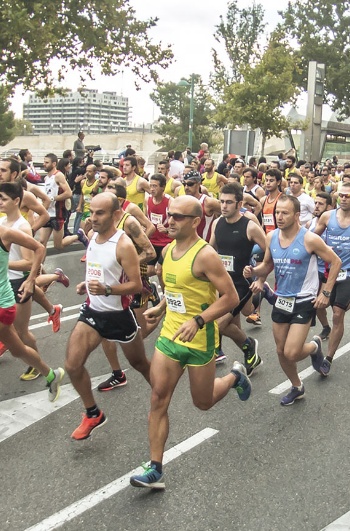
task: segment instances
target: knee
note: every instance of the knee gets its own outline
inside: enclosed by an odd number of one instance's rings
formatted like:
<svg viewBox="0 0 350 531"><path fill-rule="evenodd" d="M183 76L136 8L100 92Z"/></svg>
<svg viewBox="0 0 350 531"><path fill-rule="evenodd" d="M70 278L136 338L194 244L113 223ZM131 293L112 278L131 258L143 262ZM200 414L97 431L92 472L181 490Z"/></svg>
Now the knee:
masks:
<svg viewBox="0 0 350 531"><path fill-rule="evenodd" d="M298 352L297 352L293 350L284 350L283 355L284 359L288 360L286 361L294 362L298 361Z"/></svg>
<svg viewBox="0 0 350 531"><path fill-rule="evenodd" d="M73 376L77 374L82 370L83 366L83 364L73 357L70 357L66 359L65 364L65 370L69 376Z"/></svg>
<svg viewBox="0 0 350 531"><path fill-rule="evenodd" d="M169 408L168 407L170 401L170 397L167 394L165 390L160 390L156 388L153 388L151 394L151 409L153 412L156 411L165 411Z"/></svg>
<svg viewBox="0 0 350 531"><path fill-rule="evenodd" d="M212 406L212 401L209 402L205 400L193 397L193 403L196 408L200 410L205 411L209 410Z"/></svg>
<svg viewBox="0 0 350 531"><path fill-rule="evenodd" d="M345 311L338 307L334 307L333 310L333 326L342 325L344 321Z"/></svg>

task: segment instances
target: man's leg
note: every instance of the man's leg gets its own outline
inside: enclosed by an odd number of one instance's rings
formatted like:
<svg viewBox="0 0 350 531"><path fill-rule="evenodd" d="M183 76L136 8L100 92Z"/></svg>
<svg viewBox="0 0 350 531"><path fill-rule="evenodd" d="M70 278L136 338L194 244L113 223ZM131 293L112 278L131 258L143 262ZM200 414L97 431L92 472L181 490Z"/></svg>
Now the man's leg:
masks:
<svg viewBox="0 0 350 531"><path fill-rule="evenodd" d="M209 363L202 366L188 366L191 393L193 402L196 407L202 410L207 410L227 395L229 391L234 385L237 380L237 376L231 372L227 375L221 378L215 378L215 358Z"/></svg>
<svg viewBox="0 0 350 531"><path fill-rule="evenodd" d="M64 237L64 228L62 225L62 227L59 231L55 230L53 232L53 237L54 247L57 249L62 249L67 246L79 240L77 235L68 236Z"/></svg>
<svg viewBox="0 0 350 531"><path fill-rule="evenodd" d="M122 370L119 361L117 353L117 347L116 342L102 339L102 346L103 350L112 369L112 373L110 377L106 380L98 385L98 391L107 391L115 389L118 387L126 386L127 382L126 375Z"/></svg>
<svg viewBox="0 0 350 531"><path fill-rule="evenodd" d="M126 358L134 369L141 373L148 383L150 383L150 367L151 365L146 356L141 331L139 330L134 340L128 343L120 343L120 345Z"/></svg>
<svg viewBox="0 0 350 531"><path fill-rule="evenodd" d="M334 305L333 310L333 324L331 332L329 337L327 359L328 357L332 360L339 345L344 333L344 326L345 310Z"/></svg>

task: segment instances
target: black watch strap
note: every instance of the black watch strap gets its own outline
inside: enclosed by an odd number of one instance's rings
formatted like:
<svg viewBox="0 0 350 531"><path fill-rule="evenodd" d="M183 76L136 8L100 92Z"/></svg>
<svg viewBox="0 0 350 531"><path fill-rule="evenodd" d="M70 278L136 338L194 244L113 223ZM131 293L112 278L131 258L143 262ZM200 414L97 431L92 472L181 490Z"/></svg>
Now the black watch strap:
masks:
<svg viewBox="0 0 350 531"><path fill-rule="evenodd" d="M203 328L205 324L205 321L204 320L200 315L196 315L195 317L194 315L194 320L195 320L197 324L200 329L204 329Z"/></svg>

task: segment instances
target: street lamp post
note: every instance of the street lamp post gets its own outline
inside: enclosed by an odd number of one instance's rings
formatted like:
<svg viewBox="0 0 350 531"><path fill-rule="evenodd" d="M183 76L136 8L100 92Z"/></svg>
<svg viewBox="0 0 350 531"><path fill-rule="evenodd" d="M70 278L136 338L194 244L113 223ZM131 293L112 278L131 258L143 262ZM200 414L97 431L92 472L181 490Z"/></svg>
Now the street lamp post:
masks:
<svg viewBox="0 0 350 531"><path fill-rule="evenodd" d="M178 84L178 86L186 87L190 87L190 112L189 121L188 142L188 146L192 151L193 139L193 129L194 107L194 74L191 74L191 80L190 84L187 80L183 79L182 78Z"/></svg>

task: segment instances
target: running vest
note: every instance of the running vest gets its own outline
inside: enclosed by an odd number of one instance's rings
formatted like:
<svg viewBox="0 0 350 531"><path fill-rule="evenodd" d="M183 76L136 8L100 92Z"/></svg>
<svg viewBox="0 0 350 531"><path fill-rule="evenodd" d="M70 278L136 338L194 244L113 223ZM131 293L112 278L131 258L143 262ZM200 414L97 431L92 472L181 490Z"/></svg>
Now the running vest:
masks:
<svg viewBox="0 0 350 531"><path fill-rule="evenodd" d="M225 268L234 282L243 280L243 270L245 266L249 264L254 242L250 241L247 236L247 227L250 220L242 215L236 223L228 223L224 218L220 218L217 223L215 230L215 237L218 253L223 263Z"/></svg>
<svg viewBox="0 0 350 531"><path fill-rule="evenodd" d="M204 205L206 197L209 197L204 194L202 194L199 199L200 204L201 202L202 210L202 218L200 223L197 228L197 234L207 242L209 242L211 235L211 230L214 219L214 214L210 215L212 216L207 216L205 213L205 205Z"/></svg>
<svg viewBox="0 0 350 531"><path fill-rule="evenodd" d="M164 192L165 194L169 195L174 198L175 196L174 192L172 190L172 183L174 182L174 178L170 177L166 184L166 186Z"/></svg>
<svg viewBox="0 0 350 531"><path fill-rule="evenodd" d="M9 308L15 304L15 299L14 295L8 276L8 269L9 253L4 246L2 241L0 237L0 308Z"/></svg>
<svg viewBox="0 0 350 531"><path fill-rule="evenodd" d="M342 260L341 271L338 276L337 280L345 279L345 277L350 277L350 225L346 228L342 228L339 224L337 218L337 210L332 210L331 212L326 231L326 239L325 241ZM340 278L342 273L344 278ZM343 272L346 271L346 274Z"/></svg>
<svg viewBox="0 0 350 531"><path fill-rule="evenodd" d="M171 340L176 332L182 324L202 312L216 300L216 290L212 283L208 281L199 279L194 276L192 272L193 263L197 254L207 243L203 240L199 239L194 244L181 258L174 260L171 255L176 244L176 240L172 241L167 250L164 259L162 271L163 280L165 285L164 291L167 303L166 315L160 335ZM216 321L205 324L203 330L199 329L191 342L184 343L177 337L174 342L189 348L207 352L214 351L218 336L218 327Z"/></svg>
<svg viewBox="0 0 350 531"><path fill-rule="evenodd" d="M319 285L317 263L317 258L315 254L309 254L304 247L304 241L305 235L308 231L303 227L301 227L294 240L288 247L282 248L279 241L280 229L276 229L273 233L271 239L270 250L274 265L277 289L275 289L276 295L284 297L296 297L300 298L309 297L316 297Z"/></svg>
<svg viewBox="0 0 350 531"><path fill-rule="evenodd" d="M46 176L44 181L45 187L45 193L51 198L59 195L62 191L56 181L55 177L58 172L57 170L56 172L49 176L49 175ZM64 203L64 201L57 201L51 200L50 204L47 210L50 216L50 218L54 218L59 217L58 212L61 203Z"/></svg>
<svg viewBox="0 0 350 531"><path fill-rule="evenodd" d="M130 216L130 214L125 212L122 217L118 223L116 227L118 229L124 230L124 227L126 219Z"/></svg>
<svg viewBox="0 0 350 531"><path fill-rule="evenodd" d="M326 272L326 266L324 261L318 256L317 255L318 270L320 273L325 274ZM317 226L318 218L314 217L311 222L309 227L308 230L312 232L315 232L316 226ZM326 241L326 238L327 228L320 236L323 240L324 241Z"/></svg>
<svg viewBox="0 0 350 531"><path fill-rule="evenodd" d="M214 172L213 176L210 178L207 177L207 172L204 172L202 176L203 180L202 181L203 186L205 186L210 194L212 194L213 197L217 199L219 198L220 187L218 183L217 182L218 173Z"/></svg>
<svg viewBox="0 0 350 531"><path fill-rule="evenodd" d="M96 185L96 179L92 184L88 184L86 178L84 182L84 183L81 188L82 188L83 202L83 212L84 214L89 212L90 208L90 204L93 196L92 197L92 192L94 189Z"/></svg>
<svg viewBox="0 0 350 531"><path fill-rule="evenodd" d="M152 196L148 197L147 208L147 213L148 217L156 229L154 233L149 238L153 246L165 247L165 246L172 241L167 234L159 232L157 228L158 224L168 224L168 217L167 215L170 196L164 195L162 201L158 204L154 204Z"/></svg>
<svg viewBox="0 0 350 531"><path fill-rule="evenodd" d="M12 243L10 248L9 255L9 262L22 260L23 258L20 245ZM25 278L29 273L27 272L8 269L8 275L10 280ZM23 224L27 225L30 230L31 230L30 224L27 222L23 216L20 216L13 224L10 228L13 230L20 230L19 227ZM3 225L7 220L7 216L0 220L0 224Z"/></svg>
<svg viewBox="0 0 350 531"><path fill-rule="evenodd" d="M140 178L140 176L136 175L129 185L128 183L126 187L127 195L127 199L131 202L135 204L144 212L144 208L145 192L143 191L139 192L137 189L137 184Z"/></svg>
<svg viewBox="0 0 350 531"><path fill-rule="evenodd" d="M98 234L94 233L88 247L86 254L86 275L85 280L89 297L88 304L93 310L102 312L107 311L120 311L129 307L129 296L111 295L107 297L104 295L92 295L88 289L88 282L91 280L98 280L101 284L108 285L115 285L123 283L126 279L124 271L116 258L116 249L120 238L124 233L124 231L117 229L107 242L100 244L96 243L96 238Z"/></svg>
<svg viewBox="0 0 350 531"><path fill-rule="evenodd" d="M128 201L125 199L122 206L121 207L123 211L126 211L126 209L130 203L130 201Z"/></svg>
<svg viewBox="0 0 350 531"><path fill-rule="evenodd" d="M269 196L266 196L262 210L263 227L266 233L267 234L273 230L277 227L276 222L275 215L276 205L278 200L282 193L280 192L275 199L271 202L269 202Z"/></svg>

